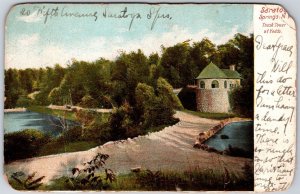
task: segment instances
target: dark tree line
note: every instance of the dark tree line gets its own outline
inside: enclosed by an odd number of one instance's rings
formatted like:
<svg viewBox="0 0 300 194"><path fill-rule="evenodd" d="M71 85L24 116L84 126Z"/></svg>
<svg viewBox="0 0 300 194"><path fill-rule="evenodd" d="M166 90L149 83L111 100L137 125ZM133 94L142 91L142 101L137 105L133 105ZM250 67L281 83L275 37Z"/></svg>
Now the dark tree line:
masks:
<svg viewBox="0 0 300 194"><path fill-rule="evenodd" d="M138 94L145 90L155 97L151 99L159 103L161 102L155 98L162 98L159 89L159 84L163 84L167 88L169 87L178 88L194 83L194 79L208 63L213 62L223 68L227 68L231 64L235 64L237 71L241 73L243 79L241 84L243 87L235 91L232 96L234 111L240 113L244 112L245 106L248 110L247 115L251 114L253 103L252 95L253 93L253 36L248 37L241 34L237 34L225 44L216 46L213 42L206 38L198 42L192 43L188 40L170 47L161 46L162 52L162 56L154 53L147 57L141 50L134 52L120 54L115 61L106 60L102 58L93 62L78 61L74 60L65 68L57 64L53 67L35 69L31 68L22 70L12 69L5 70L5 108L12 108L20 106L41 105L47 105L52 104L63 105L67 104L78 105L85 107L101 107L108 108L115 107L119 108L126 104L133 108L135 112L139 112L151 115L150 110L146 110L137 105L139 102ZM141 118L130 119L139 122ZM135 114L131 117L140 117ZM243 97L242 102L239 96ZM171 90L165 90L167 93Z"/></svg>

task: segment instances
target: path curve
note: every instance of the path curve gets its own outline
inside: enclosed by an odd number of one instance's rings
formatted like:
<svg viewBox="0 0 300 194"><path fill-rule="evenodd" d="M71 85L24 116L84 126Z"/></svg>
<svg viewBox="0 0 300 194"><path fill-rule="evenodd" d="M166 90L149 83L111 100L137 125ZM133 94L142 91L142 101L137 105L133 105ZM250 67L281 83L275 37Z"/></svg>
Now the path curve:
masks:
<svg viewBox="0 0 300 194"><path fill-rule="evenodd" d="M174 116L181 120L176 124L165 128L163 130L134 138L115 142L109 142L101 146L85 151L45 156L16 161L4 166L4 171L9 176L12 172L22 171L28 173L37 172L38 175L47 177L42 181L46 182L54 178L60 177L64 175L70 175L70 169L76 166L80 166L84 162L88 161L98 153L103 153L111 155L107 162L107 167L111 168L117 173L129 173L131 168L140 167L144 169L159 170L165 170L184 171L190 169L200 168L205 169L223 170L220 166L220 162L230 171L241 174L243 165L247 162L253 163L253 160L244 158L225 156L193 148L193 145L199 133L205 131L218 124L219 121L210 119L201 118L178 110Z"/></svg>

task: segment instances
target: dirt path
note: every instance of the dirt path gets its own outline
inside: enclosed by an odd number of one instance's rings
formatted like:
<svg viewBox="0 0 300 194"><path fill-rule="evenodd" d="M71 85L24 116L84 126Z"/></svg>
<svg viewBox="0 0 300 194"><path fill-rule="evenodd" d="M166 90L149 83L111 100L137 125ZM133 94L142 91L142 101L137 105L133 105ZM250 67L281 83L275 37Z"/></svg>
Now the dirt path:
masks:
<svg viewBox="0 0 300 194"><path fill-rule="evenodd" d="M36 172L40 175L47 176L43 181L48 181L52 179L63 175L70 174L70 169L76 166L80 166L84 162L88 161L99 152L109 154L110 158L107 162L107 166L118 173L128 173L131 168L140 167L153 170L169 170L182 171L197 168L220 170L220 163L222 163L231 171L239 173L242 171L242 167L246 161L251 162L252 160L243 158L224 156L193 148L196 136L202 131L207 130L219 122L215 120L201 118L182 112L178 111L175 116L181 120L175 125L166 128L161 131L144 136L140 136L135 138L116 142L109 142L101 146L85 151L47 156L18 161L5 165L5 172L8 174L18 171L31 172Z"/></svg>

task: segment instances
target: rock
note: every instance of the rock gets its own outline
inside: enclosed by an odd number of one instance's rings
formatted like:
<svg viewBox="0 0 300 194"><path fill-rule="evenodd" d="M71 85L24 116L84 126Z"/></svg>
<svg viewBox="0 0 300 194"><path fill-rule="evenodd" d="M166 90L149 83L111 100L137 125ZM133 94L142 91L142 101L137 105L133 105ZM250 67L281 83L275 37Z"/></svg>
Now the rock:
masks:
<svg viewBox="0 0 300 194"><path fill-rule="evenodd" d="M112 145L116 142L111 141L108 142L103 145L104 146Z"/></svg>
<svg viewBox="0 0 300 194"><path fill-rule="evenodd" d="M214 149L216 148L210 147L208 145L207 150L209 152L218 152L218 150Z"/></svg>
<svg viewBox="0 0 300 194"><path fill-rule="evenodd" d="M201 149L207 151L208 149L208 145L204 144L201 144Z"/></svg>
<svg viewBox="0 0 300 194"><path fill-rule="evenodd" d="M139 173L141 171L141 167L137 167L129 169L131 170L131 172L135 173Z"/></svg>
<svg viewBox="0 0 300 194"><path fill-rule="evenodd" d="M201 147L201 143L197 141L196 141L194 145L193 144L193 148L195 148L200 149Z"/></svg>
<svg viewBox="0 0 300 194"><path fill-rule="evenodd" d="M229 136L223 134L223 135L220 136L221 139L229 139Z"/></svg>

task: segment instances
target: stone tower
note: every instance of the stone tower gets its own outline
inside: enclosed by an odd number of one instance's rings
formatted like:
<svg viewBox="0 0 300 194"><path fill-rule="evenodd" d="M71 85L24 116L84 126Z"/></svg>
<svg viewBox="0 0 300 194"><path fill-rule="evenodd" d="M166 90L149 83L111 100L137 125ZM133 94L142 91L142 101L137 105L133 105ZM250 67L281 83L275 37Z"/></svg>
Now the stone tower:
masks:
<svg viewBox="0 0 300 194"><path fill-rule="evenodd" d="M196 92L196 98L197 110L202 112L221 113L227 113L231 112L231 109L229 101L229 92L234 88L240 86L240 82L241 78L240 74L235 70L235 66L231 65L229 69L221 69L217 66L211 62L210 64L205 67L196 79L196 85L197 83Z"/></svg>

